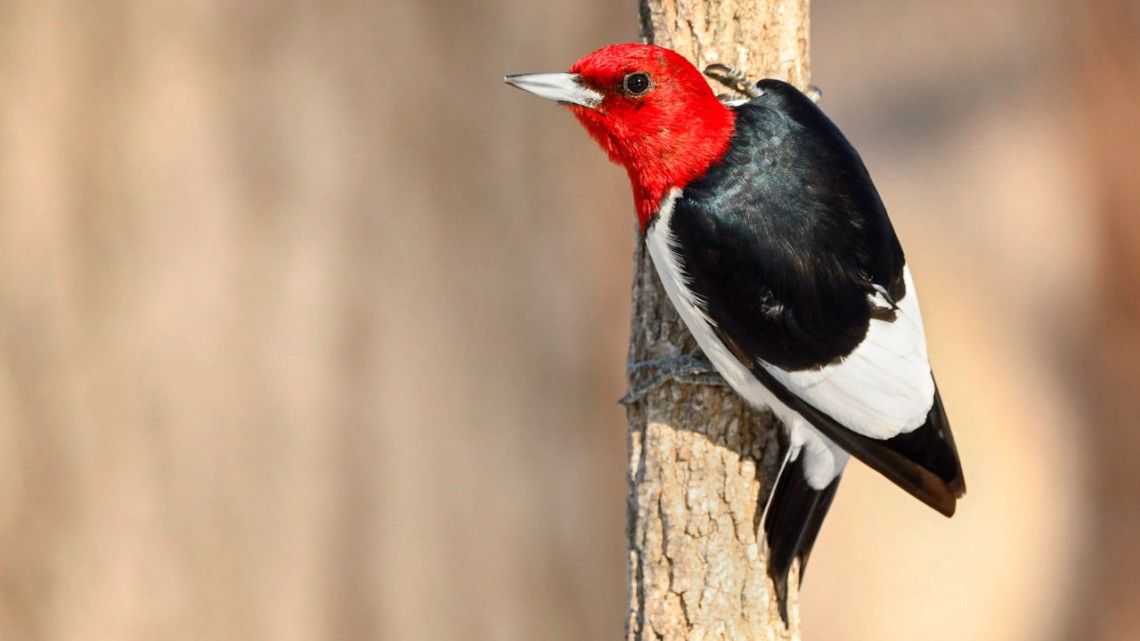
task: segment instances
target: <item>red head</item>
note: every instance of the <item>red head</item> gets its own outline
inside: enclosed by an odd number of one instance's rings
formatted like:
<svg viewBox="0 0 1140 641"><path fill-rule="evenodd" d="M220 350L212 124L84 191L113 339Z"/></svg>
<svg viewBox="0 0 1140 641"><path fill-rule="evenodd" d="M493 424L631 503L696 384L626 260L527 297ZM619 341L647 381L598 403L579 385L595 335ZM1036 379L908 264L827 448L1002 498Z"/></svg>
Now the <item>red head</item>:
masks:
<svg viewBox="0 0 1140 641"><path fill-rule="evenodd" d="M718 100L699 71L683 57L670 50L652 45L620 44L601 48L575 63L568 74L533 74L507 77L508 82L538 95L565 103L613 161L626 167L632 183L639 220L643 229L670 189L683 186L704 173L727 149L734 127L734 113Z"/></svg>

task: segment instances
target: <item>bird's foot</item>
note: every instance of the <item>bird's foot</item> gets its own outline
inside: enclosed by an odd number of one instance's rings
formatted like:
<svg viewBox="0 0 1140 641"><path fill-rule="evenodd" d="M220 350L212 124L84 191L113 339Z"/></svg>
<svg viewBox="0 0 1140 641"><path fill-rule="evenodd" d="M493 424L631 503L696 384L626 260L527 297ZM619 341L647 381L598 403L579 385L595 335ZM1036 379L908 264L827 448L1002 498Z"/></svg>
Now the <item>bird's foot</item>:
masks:
<svg viewBox="0 0 1140 641"><path fill-rule="evenodd" d="M743 72L730 66L719 63L714 63L705 67L703 74L716 81L737 94L750 100L756 98L762 93L757 87L755 82L751 82ZM818 86L811 85L803 92L813 103L818 104L822 96L822 92ZM736 102L735 96L723 95L717 95L722 101L730 104Z"/></svg>
<svg viewBox="0 0 1140 641"><path fill-rule="evenodd" d="M673 356L667 356L654 358L629 364L627 369L631 376L646 372L650 373L649 377L636 385L632 385L629 391L618 402L624 406L629 406L643 399L647 394L663 384L670 381L684 384L726 386L727 384L702 353Z"/></svg>
<svg viewBox="0 0 1140 641"><path fill-rule="evenodd" d="M750 82L746 75L738 69L719 63L707 65L703 71L705 75L723 85L730 90L749 99L757 98L761 93L756 87L756 83Z"/></svg>

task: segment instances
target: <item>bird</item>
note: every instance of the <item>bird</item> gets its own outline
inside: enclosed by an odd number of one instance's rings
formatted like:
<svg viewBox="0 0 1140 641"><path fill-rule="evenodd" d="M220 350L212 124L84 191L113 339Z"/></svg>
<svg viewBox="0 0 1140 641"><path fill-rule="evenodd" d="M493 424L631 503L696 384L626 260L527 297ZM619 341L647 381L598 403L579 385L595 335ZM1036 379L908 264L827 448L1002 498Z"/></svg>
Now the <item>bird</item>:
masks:
<svg viewBox="0 0 1140 641"><path fill-rule="evenodd" d="M788 576L797 562L800 578L850 457L855 457L931 508L950 518L966 489L962 466L929 359L915 284L885 206L858 152L815 102L789 83L765 78L748 88L749 99L728 100L716 95L700 71L682 55L657 45L631 43L605 46L579 59L567 72L509 75L505 83L566 106L612 161L627 169L640 233L669 300L715 370L751 406L771 409L787 430L788 450L761 518L767 563L782 619L787 624Z"/></svg>

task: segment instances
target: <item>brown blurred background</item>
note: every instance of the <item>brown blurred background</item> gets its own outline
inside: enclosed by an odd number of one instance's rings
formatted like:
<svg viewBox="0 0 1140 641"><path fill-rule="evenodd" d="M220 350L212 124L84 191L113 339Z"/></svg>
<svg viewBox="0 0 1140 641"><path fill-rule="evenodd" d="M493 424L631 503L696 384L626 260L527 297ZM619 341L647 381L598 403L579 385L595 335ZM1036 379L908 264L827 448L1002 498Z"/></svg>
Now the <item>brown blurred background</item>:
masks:
<svg viewBox="0 0 1140 641"><path fill-rule="evenodd" d="M628 186L566 113L501 85L503 73L561 69L597 45L636 38L635 2L420 1L292 2L0 0L0 641L203 639L567 640L620 638L624 602L625 416L615 401L623 393L633 221ZM957 517L946 522L858 465L852 467L813 557L803 608L806 639L1058 640L1140 638L1140 284L1140 4L1132 0L973 0L951 3L816 1L811 55L824 106L861 150L893 215L920 286L932 354L965 462L970 491Z"/></svg>

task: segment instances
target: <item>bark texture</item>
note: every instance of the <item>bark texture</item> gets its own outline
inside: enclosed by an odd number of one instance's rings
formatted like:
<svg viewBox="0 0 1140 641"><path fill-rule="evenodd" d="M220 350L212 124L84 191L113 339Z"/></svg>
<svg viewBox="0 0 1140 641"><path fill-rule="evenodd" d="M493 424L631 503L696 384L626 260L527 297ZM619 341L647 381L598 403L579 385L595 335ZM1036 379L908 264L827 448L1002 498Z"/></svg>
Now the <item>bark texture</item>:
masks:
<svg viewBox="0 0 1140 641"><path fill-rule="evenodd" d="M763 544L757 534L763 501L768 496L782 456L777 423L770 413L750 410L730 388L667 382L629 406L629 608L626 633L627 641L798 639L798 596L793 586L789 599L791 629L784 629L766 572ZM730 65L753 79L776 77L806 88L808 77L808 0L640 0L641 33L644 40L674 49L702 67L717 62ZM630 362L639 363L657 358L700 353L696 345L668 301L641 241L635 247ZM633 388L652 372L640 370L629 381Z"/></svg>

